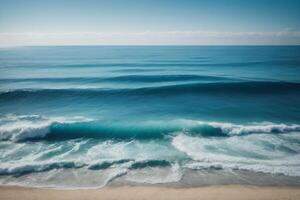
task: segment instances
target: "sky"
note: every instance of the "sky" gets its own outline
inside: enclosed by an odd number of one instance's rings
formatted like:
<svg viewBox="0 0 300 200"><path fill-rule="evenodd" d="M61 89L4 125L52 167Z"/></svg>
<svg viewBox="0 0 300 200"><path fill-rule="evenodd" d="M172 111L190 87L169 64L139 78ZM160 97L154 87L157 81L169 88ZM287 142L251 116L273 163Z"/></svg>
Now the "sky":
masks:
<svg viewBox="0 0 300 200"><path fill-rule="evenodd" d="M0 0L0 46L33 45L300 45L300 0L294 0Z"/></svg>

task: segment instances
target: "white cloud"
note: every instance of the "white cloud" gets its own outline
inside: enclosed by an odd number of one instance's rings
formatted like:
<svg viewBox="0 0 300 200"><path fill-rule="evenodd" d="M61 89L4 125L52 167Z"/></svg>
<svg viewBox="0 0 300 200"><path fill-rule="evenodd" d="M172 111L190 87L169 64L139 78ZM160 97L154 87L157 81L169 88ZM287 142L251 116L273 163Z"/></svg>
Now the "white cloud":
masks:
<svg viewBox="0 0 300 200"><path fill-rule="evenodd" d="M300 44L300 31L295 31L288 29L280 32L228 32L206 31L167 31L157 32L153 31L135 32L72 32L62 33L58 32L48 33L0 33L0 46L33 45L132 45L160 45L158 44L167 45L185 45L183 44L192 45L201 45L234 44L244 44L248 45L255 44Z"/></svg>

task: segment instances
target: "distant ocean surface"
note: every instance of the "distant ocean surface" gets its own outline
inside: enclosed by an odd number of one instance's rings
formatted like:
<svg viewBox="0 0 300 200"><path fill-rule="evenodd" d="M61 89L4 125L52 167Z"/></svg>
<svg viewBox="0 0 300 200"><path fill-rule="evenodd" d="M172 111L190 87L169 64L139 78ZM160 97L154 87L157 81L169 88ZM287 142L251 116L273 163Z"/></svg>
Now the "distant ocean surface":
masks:
<svg viewBox="0 0 300 200"><path fill-rule="evenodd" d="M228 184L232 183L281 184L300 185L300 47L293 46L82 46L62 47L17 47L0 49L0 184L45 187L59 187L73 188L100 187L111 184L180 184L186 186L197 184Z"/></svg>

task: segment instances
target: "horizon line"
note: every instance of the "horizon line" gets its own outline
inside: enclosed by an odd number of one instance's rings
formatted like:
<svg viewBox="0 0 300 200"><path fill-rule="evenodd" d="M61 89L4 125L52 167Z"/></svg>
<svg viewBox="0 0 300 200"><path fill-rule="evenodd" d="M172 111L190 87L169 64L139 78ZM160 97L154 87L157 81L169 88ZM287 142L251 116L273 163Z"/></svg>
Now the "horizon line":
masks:
<svg viewBox="0 0 300 200"><path fill-rule="evenodd" d="M239 47L244 46L250 46L248 47L255 46L259 46L266 47L271 46L269 47L276 46L285 46L290 47L295 46L300 46L300 44L70 44L54 45L48 44L46 45L15 45L1 46L0 44L0 48L5 48L24 47L77 47L87 47L92 46L97 47L95 46L104 47L108 47L112 46L119 47L125 47L127 46L136 47L134 46L139 47L146 46L144 47L150 46L148 47L155 46L166 46L164 47L172 46L176 47L176 46L180 47L184 47L184 46L188 47L215 46L215 47L222 46L235 46Z"/></svg>

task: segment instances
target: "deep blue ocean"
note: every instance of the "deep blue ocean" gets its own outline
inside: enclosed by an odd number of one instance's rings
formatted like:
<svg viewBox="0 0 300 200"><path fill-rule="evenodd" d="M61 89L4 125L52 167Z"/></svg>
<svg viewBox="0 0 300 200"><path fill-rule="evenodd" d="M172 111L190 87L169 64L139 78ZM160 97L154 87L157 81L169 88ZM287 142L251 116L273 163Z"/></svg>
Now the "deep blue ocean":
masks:
<svg viewBox="0 0 300 200"><path fill-rule="evenodd" d="M57 47L13 47L0 49L0 184L57 187L100 187L119 180L130 183L148 184L181 182L190 172L197 173L199 178L222 172L223 177L231 174L231 180L241 179L241 173L255 173L265 176L290 177L295 182L300 178L300 47L296 46L59 46Z"/></svg>

